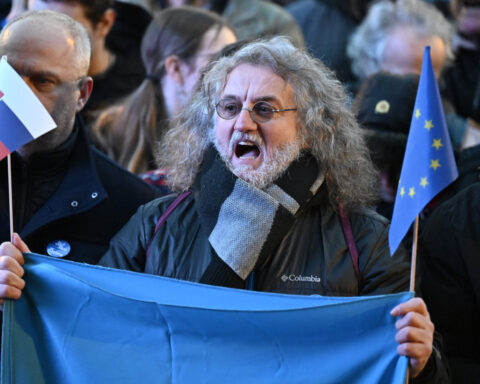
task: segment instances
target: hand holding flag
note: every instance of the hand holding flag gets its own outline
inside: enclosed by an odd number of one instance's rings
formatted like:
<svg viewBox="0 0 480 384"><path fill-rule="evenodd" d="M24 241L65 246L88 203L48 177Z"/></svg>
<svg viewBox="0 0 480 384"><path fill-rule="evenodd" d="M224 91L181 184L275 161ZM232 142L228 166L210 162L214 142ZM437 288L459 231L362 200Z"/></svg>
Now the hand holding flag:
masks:
<svg viewBox="0 0 480 384"><path fill-rule="evenodd" d="M430 47L426 47L423 62L421 75L413 114L397 192L389 235L389 243L391 254L395 252L410 226L417 216L429 202L435 196L457 178L458 173L444 115L442 104L430 56Z"/></svg>

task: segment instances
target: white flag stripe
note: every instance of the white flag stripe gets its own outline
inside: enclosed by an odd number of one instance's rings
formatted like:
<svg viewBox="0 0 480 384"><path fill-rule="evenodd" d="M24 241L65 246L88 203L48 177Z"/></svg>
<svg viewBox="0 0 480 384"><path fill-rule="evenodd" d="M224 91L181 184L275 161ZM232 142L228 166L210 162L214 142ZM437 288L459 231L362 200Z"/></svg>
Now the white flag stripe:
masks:
<svg viewBox="0 0 480 384"><path fill-rule="evenodd" d="M0 62L0 91L4 94L2 99L25 126L34 138L36 138L53 129L57 126L50 115L29 87L11 66L7 62L3 56Z"/></svg>

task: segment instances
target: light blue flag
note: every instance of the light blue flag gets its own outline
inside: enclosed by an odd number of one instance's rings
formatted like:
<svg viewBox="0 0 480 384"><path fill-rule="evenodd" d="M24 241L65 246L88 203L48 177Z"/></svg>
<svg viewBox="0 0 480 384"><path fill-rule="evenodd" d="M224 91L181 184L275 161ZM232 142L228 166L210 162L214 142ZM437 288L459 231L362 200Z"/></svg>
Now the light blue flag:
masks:
<svg viewBox="0 0 480 384"><path fill-rule="evenodd" d="M405 383L408 359L396 353L395 320L389 313L394 306L411 298L412 293L352 298L286 295L237 290L198 284L155 276L86 265L27 253L25 268L26 287L19 301L6 301L4 312L1 377L2 384L23 383L35 384L52 383L72 384L191 383Z"/></svg>
<svg viewBox="0 0 480 384"><path fill-rule="evenodd" d="M391 254L395 252L416 217L435 196L458 177L458 173L445 119L443 108L430 56L430 46L425 48L421 74L418 88L400 179L397 191L389 234L389 243Z"/></svg>

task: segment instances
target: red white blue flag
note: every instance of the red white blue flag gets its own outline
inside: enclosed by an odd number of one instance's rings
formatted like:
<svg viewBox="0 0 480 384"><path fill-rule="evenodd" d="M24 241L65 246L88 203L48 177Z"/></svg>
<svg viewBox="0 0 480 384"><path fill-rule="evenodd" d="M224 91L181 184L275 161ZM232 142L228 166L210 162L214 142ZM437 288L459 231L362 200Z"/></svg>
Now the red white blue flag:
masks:
<svg viewBox="0 0 480 384"><path fill-rule="evenodd" d="M0 160L19 148L56 127L55 123L48 112L29 87L17 73L8 63L3 57L0 61Z"/></svg>

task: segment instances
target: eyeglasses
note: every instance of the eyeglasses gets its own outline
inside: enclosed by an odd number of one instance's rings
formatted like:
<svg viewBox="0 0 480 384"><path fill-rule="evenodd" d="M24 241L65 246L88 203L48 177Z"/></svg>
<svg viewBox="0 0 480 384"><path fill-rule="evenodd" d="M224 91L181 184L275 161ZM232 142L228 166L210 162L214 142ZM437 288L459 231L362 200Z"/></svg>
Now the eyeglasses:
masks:
<svg viewBox="0 0 480 384"><path fill-rule="evenodd" d="M290 111L296 111L298 108L279 109L275 109L270 103L263 101L256 102L251 109L242 106L242 104L238 101L230 99L223 99L216 105L216 109L218 116L226 120L230 120L234 118L239 115L242 110L248 111L252 120L258 123L264 123L269 121L273 118L275 113Z"/></svg>

